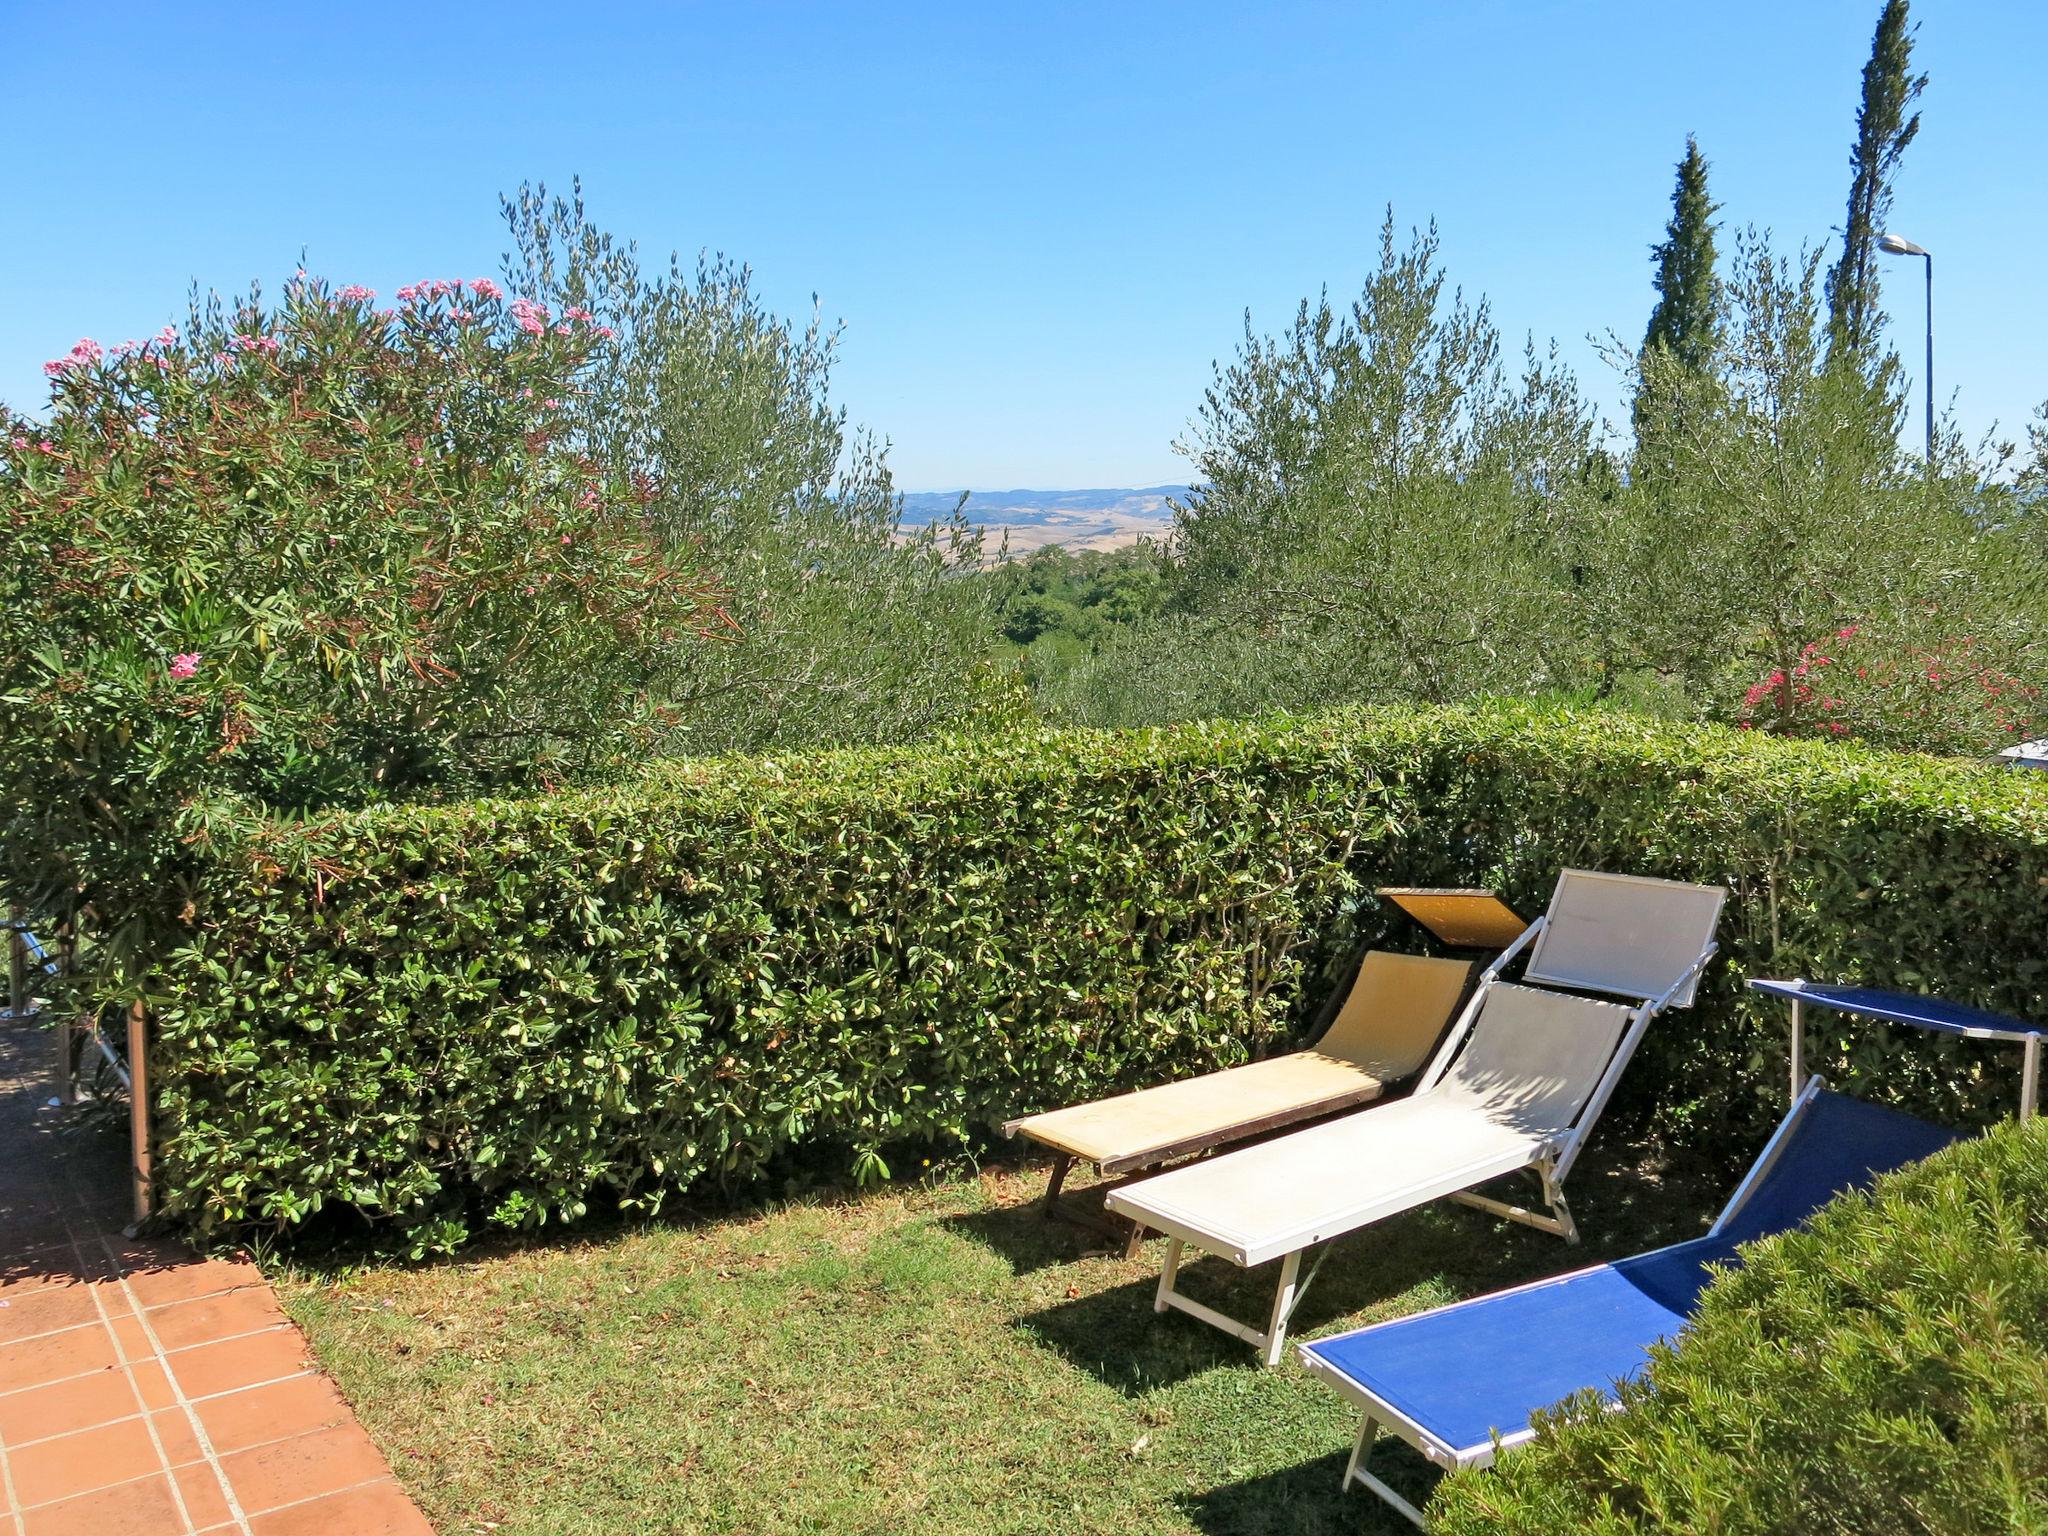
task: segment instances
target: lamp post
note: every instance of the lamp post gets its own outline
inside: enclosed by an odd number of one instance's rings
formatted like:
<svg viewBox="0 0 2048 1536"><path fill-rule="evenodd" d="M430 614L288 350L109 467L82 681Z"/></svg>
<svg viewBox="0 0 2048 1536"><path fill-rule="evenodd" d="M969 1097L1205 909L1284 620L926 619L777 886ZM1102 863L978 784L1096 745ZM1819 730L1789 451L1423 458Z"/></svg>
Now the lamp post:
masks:
<svg viewBox="0 0 2048 1536"><path fill-rule="evenodd" d="M1930 481L1933 474L1934 423L1933 344L1931 317L1931 252L1913 242L1886 232L1878 240L1879 249L1889 254L1921 257L1925 260L1926 320L1925 412L1926 416L1926 465Z"/></svg>

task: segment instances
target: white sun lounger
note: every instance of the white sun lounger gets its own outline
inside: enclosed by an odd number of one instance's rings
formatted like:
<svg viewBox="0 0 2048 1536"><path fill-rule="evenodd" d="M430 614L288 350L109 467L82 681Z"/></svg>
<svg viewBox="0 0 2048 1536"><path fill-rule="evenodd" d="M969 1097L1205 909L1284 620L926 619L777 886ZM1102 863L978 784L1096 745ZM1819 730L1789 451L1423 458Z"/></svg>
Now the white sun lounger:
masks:
<svg viewBox="0 0 2048 1536"><path fill-rule="evenodd" d="M1725 893L1721 888L1568 870L1560 878L1549 912L1492 965L1410 1096L1128 1185L1106 1197L1107 1209L1169 1237L1154 1309L1178 1308L1256 1346L1268 1366L1279 1362L1288 1321L1306 1288L1299 1271L1304 1252L1373 1222L1445 1196L1576 1241L1561 1186L1651 1018L1665 1007L1691 1004L1700 972L1715 951L1713 934ZM1266 1328L1254 1330L1176 1290L1182 1251L1190 1245L1247 1268L1278 1258L1282 1267ZM1473 1186L1524 1169L1538 1174L1547 1211L1531 1210L1471 1193ZM1522 985L1500 980L1507 963L1527 949ZM1584 991L1617 995L1629 1003L1586 997Z"/></svg>

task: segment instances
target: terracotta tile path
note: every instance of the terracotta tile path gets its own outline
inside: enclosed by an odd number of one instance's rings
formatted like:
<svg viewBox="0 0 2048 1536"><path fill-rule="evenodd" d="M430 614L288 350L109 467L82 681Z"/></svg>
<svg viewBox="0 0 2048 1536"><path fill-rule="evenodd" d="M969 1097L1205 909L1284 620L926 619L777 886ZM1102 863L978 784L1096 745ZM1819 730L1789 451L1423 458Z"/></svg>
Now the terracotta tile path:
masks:
<svg viewBox="0 0 2048 1536"><path fill-rule="evenodd" d="M126 1112L53 1107L47 1031L0 1011L0 1536L184 1536L196 1532L261 1536L432 1536L432 1529L409 1500L251 1263L200 1259L170 1244L126 1239Z"/></svg>

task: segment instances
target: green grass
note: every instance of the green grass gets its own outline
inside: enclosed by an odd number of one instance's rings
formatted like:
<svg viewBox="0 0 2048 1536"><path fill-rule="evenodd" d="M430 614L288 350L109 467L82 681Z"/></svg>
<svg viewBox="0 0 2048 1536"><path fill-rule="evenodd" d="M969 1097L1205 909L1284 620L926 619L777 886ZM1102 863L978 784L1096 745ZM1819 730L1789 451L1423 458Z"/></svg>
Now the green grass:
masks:
<svg viewBox="0 0 2048 1536"><path fill-rule="evenodd" d="M428 1267L281 1277L282 1296L408 1487L445 1536L461 1533L959 1533L1353 1533L1409 1529L1369 1499L1336 1491L1355 1422L1294 1364L1260 1371L1247 1348L1179 1313L1156 1317L1149 1306L1159 1244L1127 1264L1082 1229L1042 1220L1030 1206L1043 1170L1009 1168L762 1210L503 1248ZM1581 1249L1448 1203L1383 1224L1337 1246L1297 1318L1298 1336L1316 1335L1696 1233L1715 1197L1593 1156L1575 1178L1575 1204L1589 1239ZM1272 1266L1248 1273L1209 1258L1188 1270L1187 1289L1256 1321L1270 1297ZM1414 1498L1434 1477L1406 1447L1381 1446L1372 1465Z"/></svg>

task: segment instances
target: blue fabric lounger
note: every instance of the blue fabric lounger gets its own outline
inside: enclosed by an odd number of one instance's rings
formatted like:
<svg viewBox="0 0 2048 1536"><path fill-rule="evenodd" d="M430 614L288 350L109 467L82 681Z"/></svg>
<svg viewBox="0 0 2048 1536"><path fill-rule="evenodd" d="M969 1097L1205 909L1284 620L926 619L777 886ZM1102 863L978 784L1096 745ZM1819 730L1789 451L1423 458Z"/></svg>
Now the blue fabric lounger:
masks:
<svg viewBox="0 0 2048 1536"><path fill-rule="evenodd" d="M1589 1387L1606 1392L1644 1367L1650 1345L1683 1329L1715 1264L1738 1263L1737 1245L1797 1226L1839 1192L1866 1187L1877 1174L1923 1158L1956 1139L1957 1132L1826 1090L1817 1076L1811 1080L1707 1236L1645 1254L1298 1346L1305 1367L1362 1407L1366 1419L1344 1480L1364 1483L1420 1525L1421 1513L1363 1469L1364 1454L1380 1429L1392 1432L1444 1467L1487 1465L1498 1451L1530 1439L1532 1414Z"/></svg>

